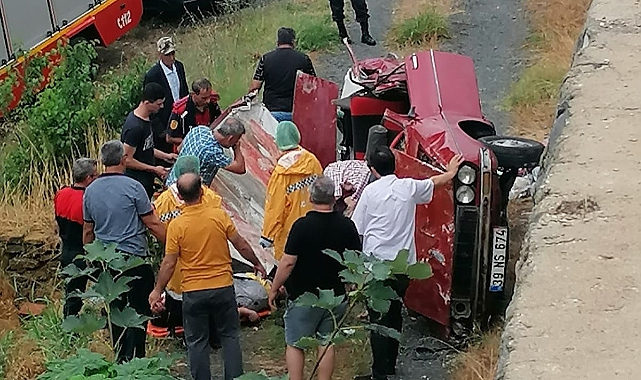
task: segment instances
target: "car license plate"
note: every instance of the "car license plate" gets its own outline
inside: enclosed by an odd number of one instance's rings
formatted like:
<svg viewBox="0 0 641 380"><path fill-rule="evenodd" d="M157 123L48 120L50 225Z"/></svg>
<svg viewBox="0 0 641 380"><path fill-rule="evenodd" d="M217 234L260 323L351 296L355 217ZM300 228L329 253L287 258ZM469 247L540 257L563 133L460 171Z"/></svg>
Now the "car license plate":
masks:
<svg viewBox="0 0 641 380"><path fill-rule="evenodd" d="M493 239L490 282L489 289L490 292L500 292L504 290L507 256L508 234L508 227L496 227L493 231Z"/></svg>

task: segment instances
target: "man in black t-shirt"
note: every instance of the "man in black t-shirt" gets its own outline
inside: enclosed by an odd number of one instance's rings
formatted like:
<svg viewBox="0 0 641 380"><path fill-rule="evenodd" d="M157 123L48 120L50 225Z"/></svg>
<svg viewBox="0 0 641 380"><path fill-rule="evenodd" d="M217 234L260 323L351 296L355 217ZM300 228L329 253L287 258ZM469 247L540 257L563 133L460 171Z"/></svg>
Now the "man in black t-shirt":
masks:
<svg viewBox="0 0 641 380"><path fill-rule="evenodd" d="M267 53L260 58L250 89L250 93L258 93L264 84L265 88L263 96L263 102L266 107L278 121L291 121L292 116L293 100L297 71L300 70L310 75L316 76L311 59L304 53L295 50L295 30L283 27L278 30L277 49Z"/></svg>
<svg viewBox="0 0 641 380"><path fill-rule="evenodd" d="M303 379L304 359L303 347L297 347L297 342L304 337L328 336L334 330L333 319L329 311L320 308L296 306L292 301L306 292L318 294L318 289L333 290L336 296L344 295L346 291L339 274L344 268L340 263L321 251L328 249L334 250L342 254L346 250L361 250L360 238L353 222L333 210L334 198L334 183L329 177L319 176L310 187L310 200L314 209L293 224L269 294L269 304L273 307L280 287L284 284L288 294L289 302L284 316L285 326L285 338L287 346L286 358L290 379ZM318 375L319 380L330 380L334 364L334 349L330 345L319 366ZM347 303L345 302L333 311L335 319L340 320L346 310ZM322 347L320 353L326 348Z"/></svg>
<svg viewBox="0 0 641 380"><path fill-rule="evenodd" d="M167 153L154 148L154 139L150 117L162 108L165 97L162 87L156 83L149 83L144 87L142 100L136 109L129 113L123 126L121 138L125 148L126 162L126 175L140 182L145 189L150 199L153 195L153 186L155 177L165 178L168 172L167 168L155 164L156 158L170 163L175 161L177 155L173 153Z"/></svg>

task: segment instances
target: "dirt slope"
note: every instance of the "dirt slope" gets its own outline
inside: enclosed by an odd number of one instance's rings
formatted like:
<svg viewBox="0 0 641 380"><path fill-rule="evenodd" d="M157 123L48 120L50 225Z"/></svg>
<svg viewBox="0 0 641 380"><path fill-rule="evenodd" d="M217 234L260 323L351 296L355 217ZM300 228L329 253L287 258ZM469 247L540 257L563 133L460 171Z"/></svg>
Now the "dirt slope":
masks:
<svg viewBox="0 0 641 380"><path fill-rule="evenodd" d="M640 117L638 90L641 83L641 65L638 58L641 53L641 6L637 0L594 0L588 16L587 31L563 90L561 107L567 112L556 122L551 150L546 163L547 175L538 192L534 216L524 252L526 256L519 273L519 283L509 314L499 378L503 380L588 379L641 379L641 367L638 363L641 304L641 257L638 253L641 237L638 233L641 207L637 199L641 172L641 133L638 127Z"/></svg>

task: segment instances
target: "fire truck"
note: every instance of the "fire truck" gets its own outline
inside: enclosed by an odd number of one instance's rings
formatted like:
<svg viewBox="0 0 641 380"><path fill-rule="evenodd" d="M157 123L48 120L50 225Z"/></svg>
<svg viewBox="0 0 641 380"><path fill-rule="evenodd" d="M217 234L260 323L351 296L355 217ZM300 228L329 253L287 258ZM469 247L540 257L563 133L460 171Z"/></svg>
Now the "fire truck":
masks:
<svg viewBox="0 0 641 380"><path fill-rule="evenodd" d="M24 79L25 63L34 57L46 55L53 65L61 58L55 54L48 54L60 45L76 39L97 40L103 46L107 46L132 29L139 23L143 10L141 0L0 0L0 25L2 32L0 43L0 82L15 77L12 90L13 96L8 105L8 109L16 108L25 89ZM44 79L41 88L47 83L51 70L49 66L43 70Z"/></svg>

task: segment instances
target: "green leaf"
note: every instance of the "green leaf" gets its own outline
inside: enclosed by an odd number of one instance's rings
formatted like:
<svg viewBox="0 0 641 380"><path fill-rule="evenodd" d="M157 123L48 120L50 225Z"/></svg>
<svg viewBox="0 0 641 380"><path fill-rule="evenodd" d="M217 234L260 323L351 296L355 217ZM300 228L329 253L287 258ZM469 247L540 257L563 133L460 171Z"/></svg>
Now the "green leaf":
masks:
<svg viewBox="0 0 641 380"><path fill-rule="evenodd" d="M84 248L87 253L86 260L90 262L98 261L103 262L109 262L123 255L123 254L116 251L117 244L113 243L105 244L99 240L95 240L94 242L85 245Z"/></svg>
<svg viewBox="0 0 641 380"><path fill-rule="evenodd" d="M146 264L145 260L139 257L130 255L124 256L126 255L122 255L115 258L109 262L108 267L121 273L126 271L140 266Z"/></svg>
<svg viewBox="0 0 641 380"><path fill-rule="evenodd" d="M319 340L313 337L302 337L302 338L298 340L295 344L296 347L303 350L318 347L321 343Z"/></svg>
<svg viewBox="0 0 641 380"><path fill-rule="evenodd" d="M389 263L387 262L377 262L372 265L371 272L375 280L385 280L389 278L390 278L391 273L392 269Z"/></svg>
<svg viewBox="0 0 641 380"><path fill-rule="evenodd" d="M392 338L398 341L400 341L401 337L401 333L395 329L380 325L376 324L367 324L366 323L365 328L373 332L386 337Z"/></svg>
<svg viewBox="0 0 641 380"><path fill-rule="evenodd" d="M419 280L430 278L432 274L431 266L426 263L419 262L411 265L407 268L407 274L410 279L414 279Z"/></svg>
<svg viewBox="0 0 641 380"><path fill-rule="evenodd" d="M396 258L392 261L387 261L390 263L391 267L392 274L406 274L408 266L409 250L403 249L398 254Z"/></svg>
<svg viewBox="0 0 641 380"><path fill-rule="evenodd" d="M391 301L383 299L371 298L367 298L367 303L370 308L376 311L381 314L385 314L388 312L391 305Z"/></svg>
<svg viewBox="0 0 641 380"><path fill-rule="evenodd" d="M102 272L99 276L96 283L85 293L95 293L105 300L106 303L110 303L119 298L121 295L130 290L128 283L134 280L134 277L123 276L114 281L112 275L107 272Z"/></svg>
<svg viewBox="0 0 641 380"><path fill-rule="evenodd" d="M115 379L132 379L167 380L174 379L174 377L170 376L169 367L173 364L173 360L165 355L159 354L155 356L144 358L134 358L133 360L115 366L116 375Z"/></svg>
<svg viewBox="0 0 641 380"><path fill-rule="evenodd" d="M387 313L391 304L391 300L395 300L398 299L398 295L393 289L386 285L381 281L371 281L364 290L368 306L381 314Z"/></svg>
<svg viewBox="0 0 641 380"><path fill-rule="evenodd" d="M311 307L315 305L318 301L318 297L314 294L309 292L306 292L300 296L294 301L296 306L306 306Z"/></svg>
<svg viewBox="0 0 641 380"><path fill-rule="evenodd" d="M67 282L79 277L91 275L94 270L93 268L86 268L82 270L79 267L72 263L61 270L60 273L64 277Z"/></svg>
<svg viewBox="0 0 641 380"><path fill-rule="evenodd" d="M355 284L361 287L364 285L365 281L365 276L360 274L354 273L348 269L345 269L338 273L344 281L346 283L351 284Z"/></svg>
<svg viewBox="0 0 641 380"><path fill-rule="evenodd" d="M68 316L62 323L62 328L66 331L72 332L85 335L90 335L99 330L105 327L106 323L106 319L102 316L98 316L88 313L84 313L77 316Z"/></svg>
<svg viewBox="0 0 641 380"><path fill-rule="evenodd" d="M346 250L343 254L343 264L351 270L360 273L365 271L365 256L357 251L351 250Z"/></svg>
<svg viewBox="0 0 641 380"><path fill-rule="evenodd" d="M343 258L341 256L337 251L329 249L325 249L327 250L323 250L323 253L331 257L337 261L337 262L341 263L343 262Z"/></svg>
<svg viewBox="0 0 641 380"><path fill-rule="evenodd" d="M48 361L46 365L47 371L38 377L39 380L56 380L85 379L89 376L96 375L109 375L113 364L105 360L104 356L93 352L85 348L79 348L76 355L63 359ZM107 378L108 376L103 377Z"/></svg>
<svg viewBox="0 0 641 380"><path fill-rule="evenodd" d="M319 294L317 297L314 293L307 292L302 295L294 301L296 306L311 307L317 307L322 308L328 310L332 310L341 304L344 300L344 296L335 296L333 290L325 290L319 289Z"/></svg>
<svg viewBox="0 0 641 380"><path fill-rule="evenodd" d="M152 318L138 314L132 307L126 306L122 311L117 308L113 308L111 311L111 322L115 325L125 328L138 328L143 329L143 323Z"/></svg>

